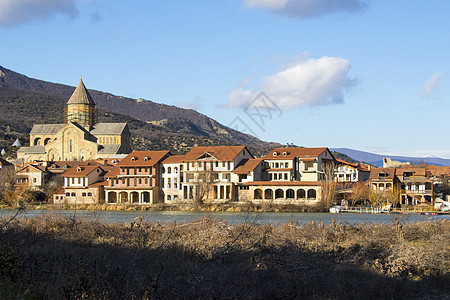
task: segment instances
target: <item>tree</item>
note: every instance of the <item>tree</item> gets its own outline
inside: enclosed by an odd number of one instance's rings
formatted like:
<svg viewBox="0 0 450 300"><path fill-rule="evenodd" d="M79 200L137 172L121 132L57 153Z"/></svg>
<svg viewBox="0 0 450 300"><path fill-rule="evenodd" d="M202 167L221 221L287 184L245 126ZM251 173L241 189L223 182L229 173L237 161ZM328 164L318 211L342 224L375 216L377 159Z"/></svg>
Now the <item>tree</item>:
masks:
<svg viewBox="0 0 450 300"><path fill-rule="evenodd" d="M362 182L357 182L353 185L352 190L352 196L353 204L365 204L369 200L369 196L370 192L369 187L366 183Z"/></svg>
<svg viewBox="0 0 450 300"><path fill-rule="evenodd" d="M17 181L17 176L14 167L5 167L0 169L0 200L4 203L9 204L13 204L10 202L15 201L15 196L14 194L16 189Z"/></svg>
<svg viewBox="0 0 450 300"><path fill-rule="evenodd" d="M335 176L335 169L337 168L337 164L333 161L334 162L330 162L324 163L322 167L323 171L323 179L320 183L322 192L322 203L328 208L335 204L336 200L336 196L338 188L338 183L334 180Z"/></svg>
<svg viewBox="0 0 450 300"><path fill-rule="evenodd" d="M193 185L194 189L193 194L195 204L199 205L204 203L205 199L209 197L212 192L214 182L218 180L218 175L217 171L215 171L213 166L213 162L203 161L198 161L195 166L193 180Z"/></svg>

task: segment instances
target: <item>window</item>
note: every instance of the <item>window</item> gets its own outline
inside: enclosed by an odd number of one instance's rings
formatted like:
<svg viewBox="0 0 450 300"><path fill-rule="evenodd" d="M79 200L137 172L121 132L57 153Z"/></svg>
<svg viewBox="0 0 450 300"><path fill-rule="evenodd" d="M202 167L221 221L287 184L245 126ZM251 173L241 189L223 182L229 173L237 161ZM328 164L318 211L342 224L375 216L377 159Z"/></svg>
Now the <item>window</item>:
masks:
<svg viewBox="0 0 450 300"><path fill-rule="evenodd" d="M92 195L92 193L90 192L88 192L88 196L91 197Z"/></svg>
<svg viewBox="0 0 450 300"><path fill-rule="evenodd" d="M283 156L287 156L287 153L285 152L283 152Z"/></svg>
<svg viewBox="0 0 450 300"><path fill-rule="evenodd" d="M273 156L277 156L277 152L273 152Z"/></svg>
<svg viewBox="0 0 450 300"><path fill-rule="evenodd" d="M86 195L86 192L83 192L82 195L82 197L86 197L87 193Z"/></svg>
<svg viewBox="0 0 450 300"><path fill-rule="evenodd" d="M286 173L284 173L284 180L288 180L288 174Z"/></svg>
<svg viewBox="0 0 450 300"><path fill-rule="evenodd" d="M148 157L144 157L144 161L148 161L149 158Z"/></svg>
<svg viewBox="0 0 450 300"><path fill-rule="evenodd" d="M131 161L134 161L138 158L135 157L131 157Z"/></svg>
<svg viewBox="0 0 450 300"><path fill-rule="evenodd" d="M76 195L75 192L72 192L71 195L73 197L77 196Z"/></svg>
<svg viewBox="0 0 450 300"><path fill-rule="evenodd" d="M167 172L169 174L171 174L171 167L168 167Z"/></svg>
<svg viewBox="0 0 450 300"><path fill-rule="evenodd" d="M67 192L64 194L68 197L70 197L70 193L68 192Z"/></svg>

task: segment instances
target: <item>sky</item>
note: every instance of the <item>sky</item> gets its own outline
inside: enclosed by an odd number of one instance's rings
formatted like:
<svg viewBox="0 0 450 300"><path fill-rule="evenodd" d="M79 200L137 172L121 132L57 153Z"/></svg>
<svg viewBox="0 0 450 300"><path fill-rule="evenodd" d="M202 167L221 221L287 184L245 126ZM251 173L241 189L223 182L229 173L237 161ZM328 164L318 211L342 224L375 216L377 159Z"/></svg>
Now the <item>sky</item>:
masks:
<svg viewBox="0 0 450 300"><path fill-rule="evenodd" d="M450 157L449 121L450 105L450 17L450 0L425 1L341 0L219 0L167 1L143 0L0 0L0 65L33 78L75 86L81 76L87 88L123 96L194 109L228 126L254 135L263 140L309 147L349 148L376 153L394 155Z"/></svg>

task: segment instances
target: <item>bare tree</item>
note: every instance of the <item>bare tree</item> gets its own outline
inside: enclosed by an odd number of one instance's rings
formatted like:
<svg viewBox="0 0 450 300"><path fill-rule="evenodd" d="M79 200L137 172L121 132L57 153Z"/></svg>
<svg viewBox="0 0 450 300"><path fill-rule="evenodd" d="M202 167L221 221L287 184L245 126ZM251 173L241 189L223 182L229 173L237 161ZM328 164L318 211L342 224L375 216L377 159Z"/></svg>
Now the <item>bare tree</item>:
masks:
<svg viewBox="0 0 450 300"><path fill-rule="evenodd" d="M328 208L335 204L336 200L336 196L338 188L338 184L335 180L335 169L337 168L337 164L334 161L330 162L324 163L322 167L323 171L323 177L321 182L322 196L322 203Z"/></svg>
<svg viewBox="0 0 450 300"><path fill-rule="evenodd" d="M11 202L14 200L15 196L14 194L16 189L17 181L17 176L14 168L12 167L5 167L0 169L0 200L4 203L8 204L12 204Z"/></svg>
<svg viewBox="0 0 450 300"><path fill-rule="evenodd" d="M212 162L204 161L200 161L202 162L197 162L194 172L193 185L194 189L193 194L195 204L199 205L204 203L207 198L211 196L213 188L213 184L218 180L218 173L214 169Z"/></svg>
<svg viewBox="0 0 450 300"><path fill-rule="evenodd" d="M366 183L362 182L357 182L353 185L352 190L352 199L354 204L366 204L369 200L369 196L370 192L369 187Z"/></svg>

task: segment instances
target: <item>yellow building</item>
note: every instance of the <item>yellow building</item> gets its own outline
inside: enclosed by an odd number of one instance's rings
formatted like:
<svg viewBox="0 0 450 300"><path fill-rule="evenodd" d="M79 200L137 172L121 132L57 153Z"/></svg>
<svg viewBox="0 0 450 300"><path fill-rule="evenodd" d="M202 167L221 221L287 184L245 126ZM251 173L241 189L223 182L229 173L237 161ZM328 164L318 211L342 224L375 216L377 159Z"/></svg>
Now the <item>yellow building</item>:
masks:
<svg viewBox="0 0 450 300"><path fill-rule="evenodd" d="M21 159L25 162L42 161L79 161L103 158L118 154L127 154L131 152L131 136L127 123L95 123L95 104L86 88L81 79L80 82L72 95L68 101L65 110L65 124L35 124L30 133L30 147L20 147L17 153L17 158Z"/></svg>

